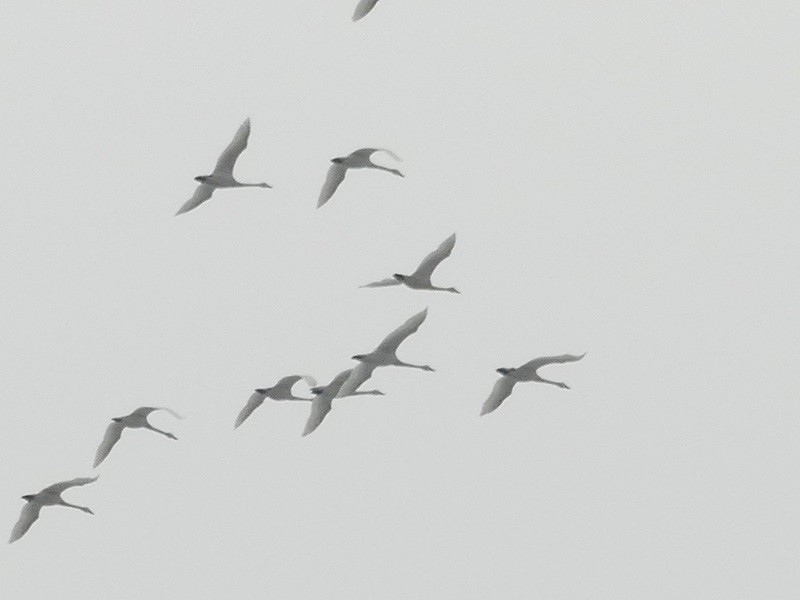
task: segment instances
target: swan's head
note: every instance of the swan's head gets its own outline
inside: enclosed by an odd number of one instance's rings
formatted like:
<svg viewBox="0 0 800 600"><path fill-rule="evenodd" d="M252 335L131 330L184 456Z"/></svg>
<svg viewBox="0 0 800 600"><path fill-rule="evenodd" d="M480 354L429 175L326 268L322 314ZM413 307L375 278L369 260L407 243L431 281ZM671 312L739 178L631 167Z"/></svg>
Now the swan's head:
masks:
<svg viewBox="0 0 800 600"><path fill-rule="evenodd" d="M512 368L499 368L495 371L503 375L507 375L514 371L516 369Z"/></svg>
<svg viewBox="0 0 800 600"><path fill-rule="evenodd" d="M319 387L314 387L310 389L311 393L315 395L319 395L324 392L325 386L317 386Z"/></svg>
<svg viewBox="0 0 800 600"><path fill-rule="evenodd" d="M206 175L202 175L204 176L198 176L193 179L198 182L203 183L210 177Z"/></svg>
<svg viewBox="0 0 800 600"><path fill-rule="evenodd" d="M351 359L361 361L366 357L366 355L360 354L358 355L353 355L351 358Z"/></svg>
<svg viewBox="0 0 800 600"><path fill-rule="evenodd" d="M264 395L268 393L270 393L269 392L271 388L259 388L254 390L256 393Z"/></svg>
<svg viewBox="0 0 800 600"><path fill-rule="evenodd" d="M33 500L35 496L34 494L27 494L29 495L24 495L20 498L24 500L25 500L29 502Z"/></svg>
<svg viewBox="0 0 800 600"><path fill-rule="evenodd" d="M406 275L395 273L392 277L401 282L402 282L405 280L406 276Z"/></svg>
<svg viewBox="0 0 800 600"><path fill-rule="evenodd" d="M344 157L338 157L331 159L331 162L334 163L338 164L342 164L344 160Z"/></svg>

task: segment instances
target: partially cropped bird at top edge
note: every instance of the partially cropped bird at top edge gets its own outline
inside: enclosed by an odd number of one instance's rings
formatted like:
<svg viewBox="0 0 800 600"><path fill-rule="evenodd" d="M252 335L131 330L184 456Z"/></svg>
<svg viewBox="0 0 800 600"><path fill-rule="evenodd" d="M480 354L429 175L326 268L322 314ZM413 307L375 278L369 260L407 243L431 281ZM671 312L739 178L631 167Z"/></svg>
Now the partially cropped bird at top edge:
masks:
<svg viewBox="0 0 800 600"><path fill-rule="evenodd" d="M12 543L21 538L38 518L42 507L58 505L77 509L89 514L94 514L90 508L67 503L61 498L61 494L67 489L77 486L82 486L96 481L98 477L91 478L78 478L68 481L57 483L47 487L35 494L29 494L21 497L26 501L19 518L12 531L9 542Z"/></svg>
<svg viewBox="0 0 800 600"><path fill-rule="evenodd" d="M351 359L358 360L359 364L355 367L345 383L341 387L339 393L342 397L353 394L362 384L370 378L375 368L383 366L396 366L414 368L427 371L435 371L428 365L417 365L404 362L397 357L396 352L399 346L407 337L416 332L427 316L427 308L411 317L399 327L392 332L369 354L354 355Z"/></svg>
<svg viewBox="0 0 800 600"><path fill-rule="evenodd" d="M369 288L404 285L412 289L421 290L446 291L453 293L461 293L454 287L438 287L433 285L431 281L432 273L443 260L450 256L456 241L456 234L454 233L439 245L434 251L427 255L412 274L407 275L396 273L391 277L364 285L359 287Z"/></svg>
<svg viewBox="0 0 800 600"><path fill-rule="evenodd" d="M554 385L566 389L570 389L566 383L547 380L538 375L537 370L545 365L578 361L584 357L585 353L581 355L572 355L566 354L558 356L542 357L534 359L517 368L499 368L495 370L503 376L494 385L489 397L484 403L480 414L484 415L496 410L511 393L515 384L521 382L539 382Z"/></svg>
<svg viewBox="0 0 800 600"><path fill-rule="evenodd" d="M212 174L194 177L200 184L196 189L193 196L181 206L177 212L176 216L193 210L209 199L217 188L231 188L252 187L271 188L272 186L266 183L241 183L235 180L233 173L234 166L238 158L247 146L250 130L250 118L244 121L235 134L233 139L220 156Z"/></svg>
<svg viewBox="0 0 800 600"><path fill-rule="evenodd" d="M106 458L120 438L124 429L127 428L133 429L140 428L148 429L174 440L178 440L176 436L172 434L153 427L147 420L148 415L153 412L158 410L162 410L179 419L184 418L170 409L161 407L140 407L128 415L121 417L112 418L112 422L108 425L103 439L97 450L94 465L95 468Z"/></svg>
<svg viewBox="0 0 800 600"><path fill-rule="evenodd" d="M298 382L302 380L309 386L316 386L316 380L312 377L304 375L292 375L280 379L273 387L256 389L238 415L234 425L234 429L239 427L254 411L262 405L266 398L270 398L277 401L312 401L314 398L308 398L295 396L292 392L293 386Z"/></svg>
<svg viewBox="0 0 800 600"><path fill-rule="evenodd" d="M353 22L357 21L361 19L365 16L374 8L378 1L379 0L360 0L354 11L352 18Z"/></svg>
<svg viewBox="0 0 800 600"><path fill-rule="evenodd" d="M353 152L347 156L333 158L324 184L318 199L317 208L325 204L333 195L344 179L348 169L371 168L386 171L401 177L405 177L399 170L383 166L375 163L371 161L371 156L376 152L382 151L388 154L397 161L401 161L401 159L389 150L377 148L363 148Z"/></svg>
<svg viewBox="0 0 800 600"><path fill-rule="evenodd" d="M306 436L316 430L322 422L327 414L331 411L333 400L347 396L366 395L385 395L379 390L355 390L351 393L345 395L341 395L341 389L343 384L347 381L353 370L354 369L348 369L338 374L330 383L324 386L314 387L311 391L315 396L312 400L311 411L304 429L302 436Z"/></svg>

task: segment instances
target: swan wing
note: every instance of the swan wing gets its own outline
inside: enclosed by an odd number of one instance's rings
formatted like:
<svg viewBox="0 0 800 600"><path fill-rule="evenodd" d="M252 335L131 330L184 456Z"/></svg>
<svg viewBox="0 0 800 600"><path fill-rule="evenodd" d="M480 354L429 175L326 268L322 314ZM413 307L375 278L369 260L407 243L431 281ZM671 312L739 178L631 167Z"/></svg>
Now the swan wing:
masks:
<svg viewBox="0 0 800 600"><path fill-rule="evenodd" d="M213 172L214 175L224 175L233 177L233 168L238 158L247 146L250 133L250 119L248 118L239 127L231 142L222 153L217 162Z"/></svg>
<svg viewBox="0 0 800 600"><path fill-rule="evenodd" d="M9 543L13 543L24 535L38 518L42 506L36 502L30 501L23 507L19 518L12 531L9 539Z"/></svg>
<svg viewBox="0 0 800 600"><path fill-rule="evenodd" d="M502 403L511 393L516 382L512 379L506 376L503 376L495 383L489 396L483 405L480 414L483 415L490 413L499 407Z"/></svg>
<svg viewBox="0 0 800 600"><path fill-rule="evenodd" d="M43 489L40 493L52 494L57 495L61 494L63 491L72 487L86 485L95 481L99 478L97 476L92 478L77 478L68 481L57 483Z"/></svg>
<svg viewBox="0 0 800 600"><path fill-rule="evenodd" d="M549 356L536 358L526 363L514 370L514 377L519 380L524 380L535 375L537 370L547 364L574 362L582 359L585 355L585 353L581 355L573 355L567 354L556 356Z"/></svg>
<svg viewBox="0 0 800 600"><path fill-rule="evenodd" d="M183 419L184 417L169 408L163 407L141 407L133 411L130 416L140 417L147 417L151 413L158 410L167 412L177 419Z"/></svg>
<svg viewBox="0 0 800 600"><path fill-rule="evenodd" d="M432 252L426 256L412 275L429 282L432 274L436 267L445 259L450 256L456 241L456 234L454 233L444 241Z"/></svg>
<svg viewBox="0 0 800 600"><path fill-rule="evenodd" d="M235 422L234 428L238 428L256 409L262 405L267 395L256 392L254 392L250 397L247 402L238 415Z"/></svg>
<svg viewBox="0 0 800 600"><path fill-rule="evenodd" d="M402 159L391 151L384 148L364 148L353 151L348 157L348 159L355 159L356 162L364 161L373 164L370 157L376 152L383 152L387 154L397 161L402 162Z"/></svg>
<svg viewBox="0 0 800 600"><path fill-rule="evenodd" d="M97 450L95 460L93 466L96 467L104 460L121 437L124 426L116 421L112 421L107 428L102 441Z"/></svg>
<svg viewBox="0 0 800 600"><path fill-rule="evenodd" d="M374 371L375 367L366 363L360 362L356 367L351 370L349 375L338 391L336 397L339 398L353 395L358 389L362 385L371 377Z"/></svg>
<svg viewBox="0 0 800 600"><path fill-rule="evenodd" d="M281 378L272 389L272 397L278 397L275 399L287 399L292 397L292 387L298 382L302 380L310 387L316 386L316 381L313 377L305 375L292 375Z"/></svg>
<svg viewBox="0 0 800 600"><path fill-rule="evenodd" d="M326 179L318 199L317 208L318 208L325 204L333 195L345 178L347 167L338 163L332 163L328 171Z"/></svg>
<svg viewBox="0 0 800 600"><path fill-rule="evenodd" d="M326 391L315 397L312 402L311 411L303 431L302 436L306 436L316 430L330 411L332 407L332 396Z"/></svg>
<svg viewBox="0 0 800 600"><path fill-rule="evenodd" d="M202 182L196 189L192 197L184 203L176 213L176 216L186 213L196 208L206 201L211 198L215 188Z"/></svg>
<svg viewBox="0 0 800 600"><path fill-rule="evenodd" d="M358 21L369 13L374 7L377 4L378 0L361 0L356 7L352 17L352 21Z"/></svg>
<svg viewBox="0 0 800 600"><path fill-rule="evenodd" d="M420 325L425 321L427 314L427 308L413 316L386 337L378 346L377 351L394 353L402 342L409 336L417 331Z"/></svg>
<svg viewBox="0 0 800 600"><path fill-rule="evenodd" d="M370 288L381 287L401 285L399 281L393 277L384 279L360 286L360 288Z"/></svg>

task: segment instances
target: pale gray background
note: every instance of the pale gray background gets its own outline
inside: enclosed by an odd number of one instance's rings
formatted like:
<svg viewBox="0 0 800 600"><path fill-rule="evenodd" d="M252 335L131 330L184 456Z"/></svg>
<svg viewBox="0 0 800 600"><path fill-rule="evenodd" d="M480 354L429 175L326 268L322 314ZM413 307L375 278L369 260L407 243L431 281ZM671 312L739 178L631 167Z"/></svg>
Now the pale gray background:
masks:
<svg viewBox="0 0 800 600"><path fill-rule="evenodd" d="M159 2L16 3L0 23L0 173L2 301L0 320L0 524L8 535L28 494L56 481L87 475L108 420L141 405L167 405L187 415L181 423L161 414L152 421L180 436L178 443L142 431L128 432L101 468L99 482L64 495L97 515L51 507L19 543L0 546L0 582L5 599L382 598L796 598L799 578L798 252L800 12L795 2L718 2L383 0L363 22L350 23L355 0L312 2ZM267 403L236 433L232 421L253 388L301 371L325 382L425 305L430 318L401 349L401 358L434 365L437 373L382 369L371 381L389 396L341 400L313 436L299 438L309 407ZM193 213L172 217L248 115L253 123L250 144L235 169L242 181L270 181L275 190L222 191ZM574 389L524 384L494 415L477 417L501 366L514 366L538 355L586 351L584 361L542 371ZM388 146L405 159L406 180L365 170L351 174L324 209L313 208L331 158L367 145ZM414 268L422 257L455 230L456 250L435 275L464 295L357 289L360 284Z"/></svg>

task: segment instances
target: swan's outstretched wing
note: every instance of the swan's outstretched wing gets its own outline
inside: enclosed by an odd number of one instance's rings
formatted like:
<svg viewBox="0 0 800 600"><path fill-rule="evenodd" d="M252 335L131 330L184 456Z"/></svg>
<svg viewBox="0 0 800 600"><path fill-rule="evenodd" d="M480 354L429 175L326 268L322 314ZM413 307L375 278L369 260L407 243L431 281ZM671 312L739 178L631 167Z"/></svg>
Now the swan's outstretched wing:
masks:
<svg viewBox="0 0 800 600"><path fill-rule="evenodd" d="M345 178L347 167L338 163L332 163L328 171L326 179L318 199L317 208L318 208L325 204L333 195Z"/></svg>
<svg viewBox="0 0 800 600"><path fill-rule="evenodd" d="M192 197L184 203L176 213L177 216L193 210L212 197L213 192L215 188L202 182L196 189Z"/></svg>
<svg viewBox="0 0 800 600"><path fill-rule="evenodd" d="M298 382L302 380L310 387L316 386L316 381L313 377L305 375L294 375L284 377L277 382L271 389L271 396L276 399L288 399L293 397L292 390L293 386Z"/></svg>
<svg viewBox="0 0 800 600"><path fill-rule="evenodd" d="M429 282L432 274L436 267L445 259L450 255L455 244L456 240L456 234L454 233L444 241L432 252L424 258L413 274L414 276Z"/></svg>
<svg viewBox="0 0 800 600"><path fill-rule="evenodd" d="M371 288L380 287L393 286L400 285L400 282L396 278L391 277L382 280L359 286L361 288Z"/></svg>
<svg viewBox="0 0 800 600"><path fill-rule="evenodd" d="M40 493L56 494L57 495L62 493L63 491L72 487L86 485L95 481L99 478L97 476L92 478L78 478L71 480L54 484L43 489Z"/></svg>
<svg viewBox="0 0 800 600"><path fill-rule="evenodd" d="M378 0L360 0L358 4L355 9L352 19L354 22L359 20L368 14L374 7L377 4Z"/></svg>
<svg viewBox="0 0 800 600"><path fill-rule="evenodd" d="M234 428L238 428L256 409L262 405L267 395L257 392L253 392L245 406L242 409L238 415L235 422Z"/></svg>
<svg viewBox="0 0 800 600"><path fill-rule="evenodd" d="M360 362L356 367L351 370L349 375L338 391L335 397L339 398L353 395L363 383L367 381L373 374L375 367L366 363Z"/></svg>
<svg viewBox="0 0 800 600"><path fill-rule="evenodd" d="M582 359L585 355L585 353L581 355L571 355L567 354L556 356L541 357L534 359L526 363L514 370L514 377L519 380L524 380L535 375L537 370L547 364L573 362Z"/></svg>
<svg viewBox="0 0 800 600"><path fill-rule="evenodd" d="M35 502L27 502L22 510L19 518L12 531L9 539L9 543L13 543L24 535L35 521L38 519L41 508L41 505Z"/></svg>
<svg viewBox="0 0 800 600"><path fill-rule="evenodd" d="M141 407L133 411L130 416L143 417L147 417L151 413L158 410L164 411L170 414L174 417L178 419L184 419L181 415L170 409L165 407Z"/></svg>
<svg viewBox="0 0 800 600"><path fill-rule="evenodd" d="M303 437L313 432L321 424L325 417L330 411L332 407L332 396L327 390L315 397L312 402L311 411L302 434Z"/></svg>
<svg viewBox="0 0 800 600"><path fill-rule="evenodd" d="M511 393L516 382L512 379L506 376L503 376L495 383L489 397L484 403L481 410L481 416L490 413L499 407L502 403Z"/></svg>
<svg viewBox="0 0 800 600"><path fill-rule="evenodd" d="M387 154L397 161L402 162L402 159L391 151L384 148L364 148L353 151L348 158L355 159L357 158L364 161L374 164L371 160L371 156L376 152L383 152Z"/></svg>
<svg viewBox="0 0 800 600"><path fill-rule="evenodd" d="M213 171L213 175L226 175L232 177L233 169L236 161L247 145L250 132L250 120L248 117L238 129L232 140L220 156Z"/></svg>
<svg viewBox="0 0 800 600"><path fill-rule="evenodd" d="M409 336L417 331L419 327L424 321L427 315L427 308L410 318L406 322L391 333L381 342L376 351L395 353L401 343Z"/></svg>
<svg viewBox="0 0 800 600"><path fill-rule="evenodd" d="M124 427L123 425L113 420L107 427L103 440L97 450L95 460L93 466L96 467L108 456L114 445L118 442L121 437Z"/></svg>

